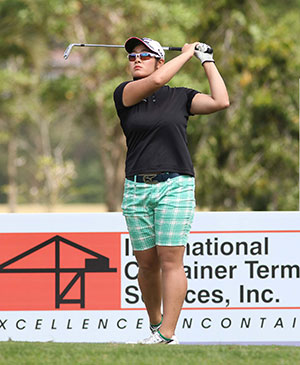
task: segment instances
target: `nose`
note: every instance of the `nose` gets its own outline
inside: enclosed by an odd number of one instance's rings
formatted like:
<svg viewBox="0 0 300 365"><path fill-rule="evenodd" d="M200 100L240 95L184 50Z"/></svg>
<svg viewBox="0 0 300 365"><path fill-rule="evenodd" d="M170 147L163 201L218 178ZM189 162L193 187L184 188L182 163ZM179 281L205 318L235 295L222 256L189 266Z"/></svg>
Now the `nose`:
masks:
<svg viewBox="0 0 300 365"><path fill-rule="evenodd" d="M137 62L141 62L141 59L139 54L136 54L135 63Z"/></svg>

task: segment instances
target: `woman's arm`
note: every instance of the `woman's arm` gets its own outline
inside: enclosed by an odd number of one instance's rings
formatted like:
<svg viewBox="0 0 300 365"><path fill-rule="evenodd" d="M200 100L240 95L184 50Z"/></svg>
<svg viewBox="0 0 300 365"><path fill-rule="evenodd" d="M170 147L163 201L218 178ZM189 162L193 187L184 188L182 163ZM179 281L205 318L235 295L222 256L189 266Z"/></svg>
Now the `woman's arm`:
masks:
<svg viewBox="0 0 300 365"><path fill-rule="evenodd" d="M192 101L190 110L191 114L207 114L215 112L226 108L230 106L229 97L227 91L226 86L214 62L204 62L203 66L208 79L211 93L211 95L201 94L196 94Z"/></svg>
<svg viewBox="0 0 300 365"><path fill-rule="evenodd" d="M123 91L123 102L124 106L131 106L136 104L148 96L152 94L171 80L176 73L181 69L183 65L193 57L194 53L195 45L199 43L197 42L191 44L187 44L182 48L182 53L168 62L164 64L160 64L158 68L153 73L148 76L138 80L128 83L125 87Z"/></svg>

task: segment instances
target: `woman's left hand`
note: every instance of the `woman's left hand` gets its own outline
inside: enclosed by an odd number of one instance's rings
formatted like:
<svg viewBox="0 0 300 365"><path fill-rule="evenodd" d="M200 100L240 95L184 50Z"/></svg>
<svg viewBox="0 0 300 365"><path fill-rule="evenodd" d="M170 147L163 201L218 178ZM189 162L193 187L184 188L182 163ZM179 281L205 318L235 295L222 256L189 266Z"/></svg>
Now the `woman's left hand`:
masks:
<svg viewBox="0 0 300 365"><path fill-rule="evenodd" d="M196 58L197 58L201 61L202 65L206 62L215 62L213 58L213 53L211 47L204 43L199 43L194 53ZM210 49L211 53L208 52Z"/></svg>

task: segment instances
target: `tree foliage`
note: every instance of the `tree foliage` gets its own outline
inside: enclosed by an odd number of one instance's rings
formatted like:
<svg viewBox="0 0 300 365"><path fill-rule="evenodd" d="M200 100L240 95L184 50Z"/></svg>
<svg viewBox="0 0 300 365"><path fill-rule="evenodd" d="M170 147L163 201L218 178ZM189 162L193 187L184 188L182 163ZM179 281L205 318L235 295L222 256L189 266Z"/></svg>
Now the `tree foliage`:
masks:
<svg viewBox="0 0 300 365"><path fill-rule="evenodd" d="M227 85L231 102L230 109L210 115L190 117L188 131L190 149L196 172L197 202L200 209L219 210L294 210L298 208L298 142L299 132L298 109L298 87L300 66L298 40L299 28L298 13L300 5L298 0L281 1L235 0L168 0L164 1L128 0L3 0L0 4L0 183L0 202L9 201L12 212L18 202L43 201L49 208L58 202L106 202L110 211L120 209L124 173L125 143L112 100L113 91L119 83L130 78L127 67L126 52L121 49L74 48L67 62L62 59L63 51L69 43L97 43L122 44L131 35L146 36L159 40L163 46L181 46L185 43L200 40L213 46L216 63ZM170 86L186 86L205 92L209 91L202 67L195 57L170 82ZM168 52L167 61L176 54Z"/></svg>

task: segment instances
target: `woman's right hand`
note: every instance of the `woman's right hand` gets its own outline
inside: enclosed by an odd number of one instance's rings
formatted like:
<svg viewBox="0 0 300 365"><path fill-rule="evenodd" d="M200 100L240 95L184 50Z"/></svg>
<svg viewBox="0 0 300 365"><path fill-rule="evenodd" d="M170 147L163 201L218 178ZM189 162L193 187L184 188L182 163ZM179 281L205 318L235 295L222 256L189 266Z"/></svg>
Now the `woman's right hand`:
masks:
<svg viewBox="0 0 300 365"><path fill-rule="evenodd" d="M190 44L186 43L182 48L182 53L186 53L187 54L192 58L194 54L196 45L197 45L201 42L195 42Z"/></svg>

